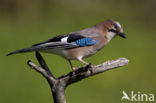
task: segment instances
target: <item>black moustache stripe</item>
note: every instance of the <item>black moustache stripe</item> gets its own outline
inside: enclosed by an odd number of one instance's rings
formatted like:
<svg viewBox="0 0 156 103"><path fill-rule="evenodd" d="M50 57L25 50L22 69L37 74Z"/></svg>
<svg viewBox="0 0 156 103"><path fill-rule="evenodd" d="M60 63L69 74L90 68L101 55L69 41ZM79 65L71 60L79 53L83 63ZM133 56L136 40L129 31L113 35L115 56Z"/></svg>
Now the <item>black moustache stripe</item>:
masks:
<svg viewBox="0 0 156 103"><path fill-rule="evenodd" d="M118 31L113 29L109 29L110 32L118 33Z"/></svg>

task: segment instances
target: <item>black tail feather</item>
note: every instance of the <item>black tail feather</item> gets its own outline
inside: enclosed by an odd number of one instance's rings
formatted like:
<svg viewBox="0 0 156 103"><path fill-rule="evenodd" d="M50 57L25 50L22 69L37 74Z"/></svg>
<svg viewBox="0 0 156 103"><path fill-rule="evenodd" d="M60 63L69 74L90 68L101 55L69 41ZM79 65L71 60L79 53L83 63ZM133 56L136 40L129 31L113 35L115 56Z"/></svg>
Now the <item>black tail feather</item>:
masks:
<svg viewBox="0 0 156 103"><path fill-rule="evenodd" d="M50 42L52 43L39 44L41 45L37 44L39 45L33 45L33 46L29 48L25 48L20 50L14 51L6 55L8 56L14 54L28 52L41 50L54 49L65 49L78 47L78 45L74 43L69 43L55 42Z"/></svg>
<svg viewBox="0 0 156 103"><path fill-rule="evenodd" d="M35 47L31 47L29 48L25 48L20 50L14 51L10 53L9 53L5 56L8 56L14 54L20 53L29 52L37 50Z"/></svg>

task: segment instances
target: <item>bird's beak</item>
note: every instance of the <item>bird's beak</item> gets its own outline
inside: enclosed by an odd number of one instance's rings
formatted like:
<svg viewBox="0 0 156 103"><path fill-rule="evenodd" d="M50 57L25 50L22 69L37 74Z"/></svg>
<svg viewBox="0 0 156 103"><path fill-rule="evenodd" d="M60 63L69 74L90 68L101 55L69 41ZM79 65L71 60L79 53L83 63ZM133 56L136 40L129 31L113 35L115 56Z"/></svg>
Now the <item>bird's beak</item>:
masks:
<svg viewBox="0 0 156 103"><path fill-rule="evenodd" d="M123 38L126 38L125 34L121 32L117 34Z"/></svg>

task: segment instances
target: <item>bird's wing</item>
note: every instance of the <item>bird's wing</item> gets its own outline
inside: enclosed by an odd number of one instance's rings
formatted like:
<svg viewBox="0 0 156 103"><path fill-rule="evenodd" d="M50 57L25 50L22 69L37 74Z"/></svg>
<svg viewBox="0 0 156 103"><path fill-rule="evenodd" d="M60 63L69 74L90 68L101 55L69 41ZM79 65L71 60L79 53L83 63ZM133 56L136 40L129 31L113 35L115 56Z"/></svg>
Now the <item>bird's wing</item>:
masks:
<svg viewBox="0 0 156 103"><path fill-rule="evenodd" d="M85 46L89 46L93 45L97 43L97 40L95 40L89 37L85 37L81 35L79 35L72 33L74 34L62 35L58 36L50 39L44 42L33 45L33 47L35 46L47 49L62 48L62 49L71 48L81 47Z"/></svg>
<svg viewBox="0 0 156 103"><path fill-rule="evenodd" d="M95 44L97 43L97 40L91 39L93 38L85 37L80 35L72 34L67 34L69 35L64 35L55 37L44 42L36 44L29 48L26 48L19 50L14 51L6 55L10 55L24 52L28 52L41 50L54 49L68 49L81 47L94 45Z"/></svg>
<svg viewBox="0 0 156 103"><path fill-rule="evenodd" d="M39 49L44 49L42 50L47 49L60 49L58 48L62 49L66 49L79 47L78 46L78 45L74 43L70 43L56 42L46 42L48 43L43 43L39 45L33 46L31 46Z"/></svg>

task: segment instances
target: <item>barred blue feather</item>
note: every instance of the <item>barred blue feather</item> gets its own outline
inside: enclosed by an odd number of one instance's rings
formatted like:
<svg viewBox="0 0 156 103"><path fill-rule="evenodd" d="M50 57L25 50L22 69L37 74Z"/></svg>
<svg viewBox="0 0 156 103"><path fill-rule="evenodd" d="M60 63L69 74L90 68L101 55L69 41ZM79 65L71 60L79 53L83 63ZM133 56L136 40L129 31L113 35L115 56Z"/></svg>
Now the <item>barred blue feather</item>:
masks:
<svg viewBox="0 0 156 103"><path fill-rule="evenodd" d="M80 39L74 42L79 46L82 47L86 46L90 46L96 44L98 41L91 38L84 38Z"/></svg>

